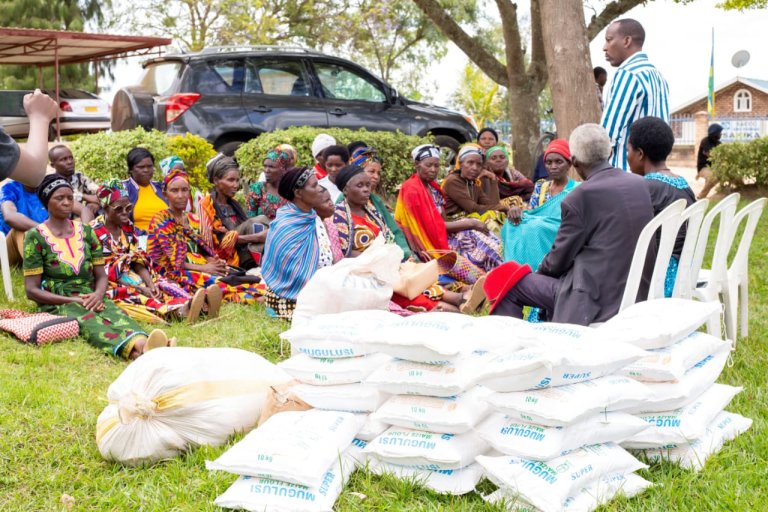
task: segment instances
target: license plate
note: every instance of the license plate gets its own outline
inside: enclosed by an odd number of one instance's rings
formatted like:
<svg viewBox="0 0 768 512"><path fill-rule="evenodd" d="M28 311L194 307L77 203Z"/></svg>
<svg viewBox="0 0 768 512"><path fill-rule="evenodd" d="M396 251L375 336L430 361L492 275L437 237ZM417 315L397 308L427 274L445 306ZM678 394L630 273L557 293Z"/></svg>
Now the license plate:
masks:
<svg viewBox="0 0 768 512"><path fill-rule="evenodd" d="M94 106L86 106L85 109L86 112L98 112L98 107Z"/></svg>

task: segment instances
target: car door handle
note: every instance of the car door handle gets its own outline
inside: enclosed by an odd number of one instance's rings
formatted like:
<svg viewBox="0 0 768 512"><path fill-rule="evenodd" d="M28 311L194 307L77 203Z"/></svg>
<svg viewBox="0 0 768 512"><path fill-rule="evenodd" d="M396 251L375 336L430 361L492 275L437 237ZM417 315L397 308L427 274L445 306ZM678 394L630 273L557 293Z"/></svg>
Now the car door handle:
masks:
<svg viewBox="0 0 768 512"><path fill-rule="evenodd" d="M328 112L331 114L337 116L342 116L347 114L348 113L340 108L336 108Z"/></svg>
<svg viewBox="0 0 768 512"><path fill-rule="evenodd" d="M269 112L273 109L267 107L263 105L260 105L253 109L254 112L265 113Z"/></svg>

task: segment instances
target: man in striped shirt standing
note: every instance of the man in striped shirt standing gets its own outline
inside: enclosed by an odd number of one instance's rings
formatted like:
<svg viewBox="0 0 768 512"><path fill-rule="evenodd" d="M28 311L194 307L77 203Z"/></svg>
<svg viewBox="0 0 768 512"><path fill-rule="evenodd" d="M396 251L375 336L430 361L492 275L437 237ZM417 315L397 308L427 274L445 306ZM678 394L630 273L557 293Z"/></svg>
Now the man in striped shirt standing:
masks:
<svg viewBox="0 0 768 512"><path fill-rule="evenodd" d="M618 68L612 82L608 98L602 116L601 123L608 133L611 140L613 153L610 162L615 167L629 171L626 145L631 124L642 117L653 116L658 117L669 123L668 84L661 74L650 62L642 49L645 37L645 31L640 23L632 19L622 19L614 22L607 28L603 50L607 61L614 67Z"/></svg>

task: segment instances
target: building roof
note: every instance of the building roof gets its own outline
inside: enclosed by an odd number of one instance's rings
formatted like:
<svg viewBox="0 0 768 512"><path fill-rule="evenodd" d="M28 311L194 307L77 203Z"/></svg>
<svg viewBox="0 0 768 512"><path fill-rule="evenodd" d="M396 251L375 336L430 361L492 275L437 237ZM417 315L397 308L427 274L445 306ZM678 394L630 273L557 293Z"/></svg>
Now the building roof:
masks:
<svg viewBox="0 0 768 512"><path fill-rule="evenodd" d="M55 66L57 57L59 65L120 58L135 55L147 55L158 51L158 47L170 45L173 39L154 37L131 36L48 30L0 27L0 65L20 65Z"/></svg>
<svg viewBox="0 0 768 512"><path fill-rule="evenodd" d="M737 76L728 81L715 87L715 93L732 85L735 83L740 83L749 86L762 92L768 95L768 80L764 80L741 77ZM698 96L693 99L682 104L672 110L673 114L685 109L702 100L706 99L708 94Z"/></svg>

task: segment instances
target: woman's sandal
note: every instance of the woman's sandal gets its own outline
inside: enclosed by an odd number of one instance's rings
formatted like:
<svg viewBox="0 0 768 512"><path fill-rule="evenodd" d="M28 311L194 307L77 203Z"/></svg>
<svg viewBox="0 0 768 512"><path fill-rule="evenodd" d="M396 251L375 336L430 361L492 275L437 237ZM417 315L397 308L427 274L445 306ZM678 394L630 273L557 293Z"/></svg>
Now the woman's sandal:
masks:
<svg viewBox="0 0 768 512"><path fill-rule="evenodd" d="M195 292L192 298L189 302L187 314L186 318L188 323L191 324L195 323L198 319L205 303L206 299L206 289L200 289Z"/></svg>
<svg viewBox="0 0 768 512"><path fill-rule="evenodd" d="M478 279L471 289L467 298L460 306L461 313L470 314L479 310L482 306L486 299L486 295L483 286L486 276L484 275L478 278Z"/></svg>
<svg viewBox="0 0 768 512"><path fill-rule="evenodd" d="M205 290L205 297L208 304L208 318L213 319L219 316L223 295L221 288L217 285L210 285Z"/></svg>
<svg viewBox="0 0 768 512"><path fill-rule="evenodd" d="M162 347L175 346L175 338L174 341L174 345L170 345L170 343L165 332L160 329L154 329L149 335L145 344L144 349L142 353L145 353L151 350Z"/></svg>

